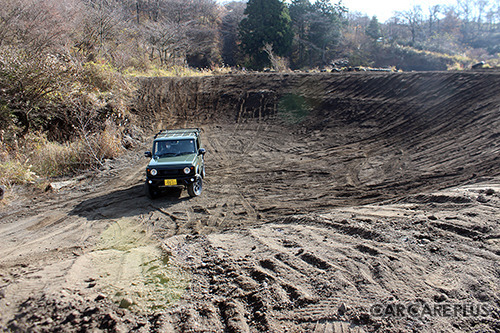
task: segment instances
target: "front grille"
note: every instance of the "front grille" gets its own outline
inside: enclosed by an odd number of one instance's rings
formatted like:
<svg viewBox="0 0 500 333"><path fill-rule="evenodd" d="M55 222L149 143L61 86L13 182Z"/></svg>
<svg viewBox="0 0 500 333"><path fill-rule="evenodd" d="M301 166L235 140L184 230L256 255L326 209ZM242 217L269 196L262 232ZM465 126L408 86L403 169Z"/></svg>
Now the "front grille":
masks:
<svg viewBox="0 0 500 333"><path fill-rule="evenodd" d="M165 170L158 170L158 176L162 177L175 176L183 176L185 175L183 171L183 169L167 169Z"/></svg>

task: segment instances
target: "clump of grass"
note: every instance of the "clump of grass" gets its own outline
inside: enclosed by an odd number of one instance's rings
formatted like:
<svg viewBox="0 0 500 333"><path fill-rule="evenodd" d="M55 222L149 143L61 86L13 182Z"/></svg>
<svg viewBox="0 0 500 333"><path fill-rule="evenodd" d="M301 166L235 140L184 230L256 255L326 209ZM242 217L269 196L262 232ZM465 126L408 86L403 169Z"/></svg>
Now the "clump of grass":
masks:
<svg viewBox="0 0 500 333"><path fill-rule="evenodd" d="M33 168L38 175L46 177L55 177L67 175L75 173L79 169L83 169L85 162L80 153L81 149L79 142L69 143L60 143L47 141L40 145L32 152L31 159L33 164Z"/></svg>
<svg viewBox="0 0 500 333"><path fill-rule="evenodd" d="M121 142L121 134L117 127L110 122L107 122L106 126L103 131L96 133L82 133L79 140L76 142L79 146L80 156L87 166L94 167L102 166L103 161L106 159L111 159L120 155L123 149Z"/></svg>
<svg viewBox="0 0 500 333"><path fill-rule="evenodd" d="M309 112L310 108L308 101L302 96L295 94L285 94L280 100L278 106L278 113L282 119L286 122L290 124L297 124L305 120Z"/></svg>
<svg viewBox="0 0 500 333"><path fill-rule="evenodd" d="M37 176L32 169L32 165L16 160L8 159L0 161L0 184L10 187L17 184L23 184L32 182L36 180Z"/></svg>
<svg viewBox="0 0 500 333"><path fill-rule="evenodd" d="M98 133L88 133L80 136L72 142L61 143L50 141L42 133L33 133L28 135L21 144L17 143L17 150L2 147L0 167L0 183L10 187L16 184L24 184L33 182L40 177L48 178L73 175L82 170L92 168L98 168L103 165L104 160L115 158L122 152L121 137L120 131L113 124L106 124L104 130Z"/></svg>
<svg viewBox="0 0 500 333"><path fill-rule="evenodd" d="M188 77L205 76L225 74L231 72L231 68L225 67L215 67L211 69L195 69L190 67L182 66L158 67L151 66L150 68L143 70L138 70L133 68L125 70L124 74L128 76L135 77Z"/></svg>

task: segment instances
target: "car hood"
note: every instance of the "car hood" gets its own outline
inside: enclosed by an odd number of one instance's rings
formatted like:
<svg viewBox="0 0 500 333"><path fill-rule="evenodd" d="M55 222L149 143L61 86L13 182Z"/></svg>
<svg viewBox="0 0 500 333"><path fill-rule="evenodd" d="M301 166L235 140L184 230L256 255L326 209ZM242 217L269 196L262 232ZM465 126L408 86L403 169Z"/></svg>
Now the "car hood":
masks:
<svg viewBox="0 0 500 333"><path fill-rule="evenodd" d="M197 156L198 155L194 153L192 154L183 155L177 156L171 156L151 159L149 166L152 167L170 166L181 165L181 166L194 164L193 163Z"/></svg>

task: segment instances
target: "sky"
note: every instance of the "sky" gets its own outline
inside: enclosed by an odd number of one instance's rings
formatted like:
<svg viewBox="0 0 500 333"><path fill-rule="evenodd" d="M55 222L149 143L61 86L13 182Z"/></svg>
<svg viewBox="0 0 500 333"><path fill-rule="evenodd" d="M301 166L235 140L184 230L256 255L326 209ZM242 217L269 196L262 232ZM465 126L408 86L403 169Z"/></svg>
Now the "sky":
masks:
<svg viewBox="0 0 500 333"><path fill-rule="evenodd" d="M415 5L420 5L424 11L430 6L438 4L443 5L455 5L457 0L342 0L343 5L347 7L350 12L358 11L369 16L377 16L379 22L384 22L391 17L395 11L402 11L411 9ZM229 0L216 0L220 3L224 3L229 2ZM338 0L330 0L334 4L338 3ZM309 0L313 3L315 0Z"/></svg>
<svg viewBox="0 0 500 333"><path fill-rule="evenodd" d="M371 17L375 15L380 22L384 22L392 16L394 11L402 11L410 9L415 5L420 5L424 11L430 6L438 4L443 5L452 5L456 4L456 0L343 0L342 4L348 8L350 12L357 11L364 13Z"/></svg>

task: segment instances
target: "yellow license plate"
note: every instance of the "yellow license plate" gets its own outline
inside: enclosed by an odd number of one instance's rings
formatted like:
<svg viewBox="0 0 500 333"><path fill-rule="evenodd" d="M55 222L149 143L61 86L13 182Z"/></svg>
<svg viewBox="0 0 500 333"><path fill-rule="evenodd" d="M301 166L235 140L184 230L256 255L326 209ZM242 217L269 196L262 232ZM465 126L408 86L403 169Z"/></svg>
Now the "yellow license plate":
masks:
<svg viewBox="0 0 500 333"><path fill-rule="evenodd" d="M173 186L177 185L177 180L175 179L165 179L164 181L164 185L167 186Z"/></svg>

